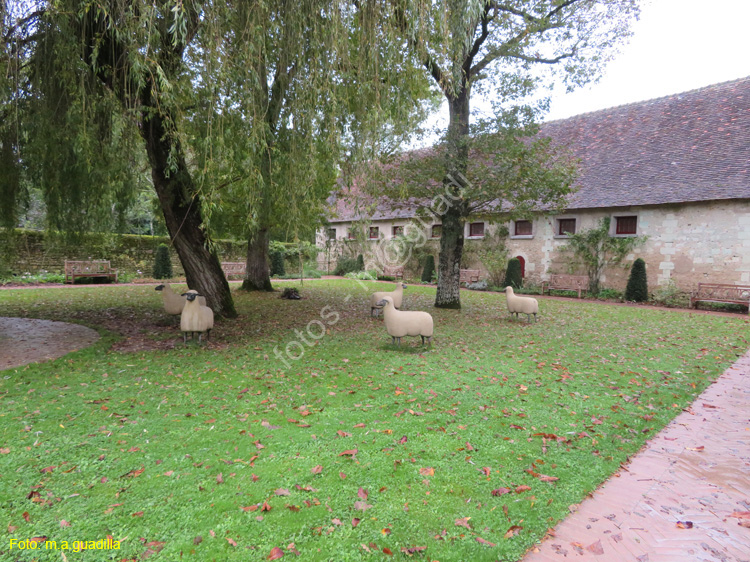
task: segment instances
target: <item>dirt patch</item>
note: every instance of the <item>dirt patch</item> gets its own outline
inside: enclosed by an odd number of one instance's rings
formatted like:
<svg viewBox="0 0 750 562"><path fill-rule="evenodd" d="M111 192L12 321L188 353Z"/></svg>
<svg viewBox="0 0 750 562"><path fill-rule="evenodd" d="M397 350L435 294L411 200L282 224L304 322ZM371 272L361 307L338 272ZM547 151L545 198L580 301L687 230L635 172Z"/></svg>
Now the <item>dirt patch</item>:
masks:
<svg viewBox="0 0 750 562"><path fill-rule="evenodd" d="M94 330L80 325L54 321L34 319L12 318L0 318L0 370L12 368L32 363L55 359L69 353L93 345L99 338L99 334Z"/></svg>

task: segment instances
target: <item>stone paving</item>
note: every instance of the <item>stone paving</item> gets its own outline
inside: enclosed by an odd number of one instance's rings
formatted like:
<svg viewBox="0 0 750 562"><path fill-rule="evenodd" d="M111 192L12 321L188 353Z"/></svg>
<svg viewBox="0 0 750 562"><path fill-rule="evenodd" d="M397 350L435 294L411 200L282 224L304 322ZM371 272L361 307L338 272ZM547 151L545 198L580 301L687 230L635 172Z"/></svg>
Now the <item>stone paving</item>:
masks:
<svg viewBox="0 0 750 562"><path fill-rule="evenodd" d="M623 468L587 499L538 546L527 553L522 562L561 562L570 560L610 562L750 562L750 351L733 365L688 408L655 437Z"/></svg>

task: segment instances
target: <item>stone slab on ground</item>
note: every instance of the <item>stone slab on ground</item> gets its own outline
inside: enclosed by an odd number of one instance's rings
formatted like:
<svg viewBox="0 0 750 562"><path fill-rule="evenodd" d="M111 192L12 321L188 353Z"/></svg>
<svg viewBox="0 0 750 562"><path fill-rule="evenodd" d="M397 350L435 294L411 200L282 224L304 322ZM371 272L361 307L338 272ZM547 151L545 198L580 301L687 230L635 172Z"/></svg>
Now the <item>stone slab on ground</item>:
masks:
<svg viewBox="0 0 750 562"><path fill-rule="evenodd" d="M557 526L552 534L523 558L523 562L597 561L602 562L750 562L750 529L740 524L750 525L750 351L726 371L688 408L655 437L618 473L578 506L577 510Z"/></svg>
<svg viewBox="0 0 750 562"><path fill-rule="evenodd" d="M55 359L73 351L90 346L99 339L99 334L93 329L76 324L36 319L12 318L0 317L0 371L25 365L31 363Z"/></svg>

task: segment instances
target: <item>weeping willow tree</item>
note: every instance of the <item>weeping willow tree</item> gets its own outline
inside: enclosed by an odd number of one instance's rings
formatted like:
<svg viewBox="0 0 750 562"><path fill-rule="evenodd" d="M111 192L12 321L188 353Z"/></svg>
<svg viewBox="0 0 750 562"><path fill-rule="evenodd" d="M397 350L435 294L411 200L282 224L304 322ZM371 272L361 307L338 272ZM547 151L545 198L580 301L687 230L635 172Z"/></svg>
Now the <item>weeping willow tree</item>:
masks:
<svg viewBox="0 0 750 562"><path fill-rule="evenodd" d="M394 132L406 130L393 121L420 108L418 97L404 96L399 104L392 93L403 91L396 68L378 75L377 22L367 19L367 4L315 0L267 2L176 0L30 0L19 5L13 17L4 18L3 64L20 61L12 81L3 82L5 100L17 110L11 126L2 126L1 165L10 172L2 180L4 199L17 201L23 179L42 187L52 222L70 232L87 230L114 208L126 208L135 191L132 176L138 151L144 151L169 235L185 270L189 285L205 294L216 313L235 316L232 298L211 241L212 226L221 221L249 239L247 287L269 289L267 260L268 236L272 228L302 236L321 220L322 205L338 173L336 166L344 141L355 145L386 121Z"/></svg>
<svg viewBox="0 0 750 562"><path fill-rule="evenodd" d="M546 107L543 88L559 81L572 88L596 78L618 42L629 36L631 23L639 14L638 0L383 0L384 10L391 9L389 22L395 39L406 47L442 96L448 108L449 122L438 150L399 161L399 174L414 181L392 182L391 196L416 196L429 203L428 209L442 225L436 307L460 308L459 283L465 221L474 213L490 210L528 211L562 205L573 180L571 166L545 142L534 139L534 123ZM483 94L492 102L495 116L472 125L471 93ZM422 174L412 173L421 164Z"/></svg>
<svg viewBox="0 0 750 562"><path fill-rule="evenodd" d="M248 239L247 266L244 290L272 290L269 267L269 243L271 235L287 239L311 239L324 219L324 204L339 176L339 161L347 155L357 160L383 138L398 144L424 116L428 106L421 103L431 95L426 81L412 72L400 77L396 68L379 69L385 57L395 56L392 43L383 40L373 3L352 4L315 0L296 2L285 0L274 3L240 3L226 12L226 20L232 30L227 39L200 45L203 51L220 53L233 68L221 81L201 84L209 113L198 124L198 137L211 138L211 128L222 130L222 146L213 143L201 153L201 183L209 188L213 225ZM249 30L263 29L261 39L253 41L247 35Z"/></svg>

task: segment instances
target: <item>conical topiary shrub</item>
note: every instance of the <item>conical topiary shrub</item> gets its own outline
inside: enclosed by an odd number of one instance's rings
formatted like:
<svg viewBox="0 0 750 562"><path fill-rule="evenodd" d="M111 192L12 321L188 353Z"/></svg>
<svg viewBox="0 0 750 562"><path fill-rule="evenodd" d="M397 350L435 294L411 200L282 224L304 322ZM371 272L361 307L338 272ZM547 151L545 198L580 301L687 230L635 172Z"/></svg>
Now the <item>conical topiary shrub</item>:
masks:
<svg viewBox="0 0 750 562"><path fill-rule="evenodd" d="M421 278L421 281L425 283L431 283L432 281L435 270L435 263L434 256L430 254L427 256Z"/></svg>
<svg viewBox="0 0 750 562"><path fill-rule="evenodd" d="M269 252L270 256L270 275L276 275L281 276L285 275L285 265L284 252L277 250Z"/></svg>
<svg viewBox="0 0 750 562"><path fill-rule="evenodd" d="M643 259L639 258L634 261L626 287L625 296L625 301L644 302L648 300L648 289L647 282L646 265Z"/></svg>
<svg viewBox="0 0 750 562"><path fill-rule="evenodd" d="M173 275L172 265L168 246L162 243L157 247L153 272L154 279L170 279Z"/></svg>
<svg viewBox="0 0 750 562"><path fill-rule="evenodd" d="M358 271L364 271L365 269L364 259L362 254L357 255L357 265Z"/></svg>
<svg viewBox="0 0 750 562"><path fill-rule="evenodd" d="M520 261L516 258L511 258L508 262L505 278L504 285L513 287L514 289L518 289L522 287L523 281L521 273L521 266Z"/></svg>

